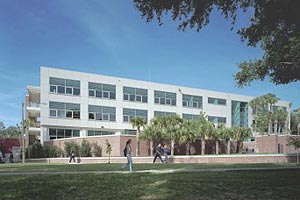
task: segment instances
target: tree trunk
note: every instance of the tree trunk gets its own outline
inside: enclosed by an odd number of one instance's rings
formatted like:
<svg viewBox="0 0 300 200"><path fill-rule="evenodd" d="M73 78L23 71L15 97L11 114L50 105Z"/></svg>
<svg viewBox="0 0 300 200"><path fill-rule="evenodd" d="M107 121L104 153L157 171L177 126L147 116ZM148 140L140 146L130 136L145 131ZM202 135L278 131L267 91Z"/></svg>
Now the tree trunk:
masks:
<svg viewBox="0 0 300 200"><path fill-rule="evenodd" d="M153 154L153 142L154 141L150 140L149 145L150 150L149 155L150 156L154 155Z"/></svg>
<svg viewBox="0 0 300 200"><path fill-rule="evenodd" d="M219 140L216 140L216 155L220 154L219 153Z"/></svg>
<svg viewBox="0 0 300 200"><path fill-rule="evenodd" d="M239 153L240 149L240 142L241 141L237 140L236 153Z"/></svg>
<svg viewBox="0 0 300 200"><path fill-rule="evenodd" d="M187 142L186 147L186 155L190 155L190 142Z"/></svg>
<svg viewBox="0 0 300 200"><path fill-rule="evenodd" d="M202 138L201 141L201 155L204 155L205 153L205 138Z"/></svg>
<svg viewBox="0 0 300 200"><path fill-rule="evenodd" d="M297 155L296 162L298 166L299 163L299 154L298 156L299 152L299 148L297 148L297 152L296 157Z"/></svg>
<svg viewBox="0 0 300 200"><path fill-rule="evenodd" d="M174 156L174 140L171 140L171 156Z"/></svg>
<svg viewBox="0 0 300 200"><path fill-rule="evenodd" d="M231 148L231 141L229 139L227 142L227 154L230 154Z"/></svg>
<svg viewBox="0 0 300 200"><path fill-rule="evenodd" d="M262 146L261 151L261 153L265 152L263 150L263 134L262 136L262 143L261 148Z"/></svg>
<svg viewBox="0 0 300 200"><path fill-rule="evenodd" d="M280 126L278 126L278 121L275 121L274 124L274 133L278 135Z"/></svg>
<svg viewBox="0 0 300 200"><path fill-rule="evenodd" d="M137 140L136 145L136 156L140 156L140 147L139 134L140 136L139 132L140 132L138 129L136 136L136 142Z"/></svg>

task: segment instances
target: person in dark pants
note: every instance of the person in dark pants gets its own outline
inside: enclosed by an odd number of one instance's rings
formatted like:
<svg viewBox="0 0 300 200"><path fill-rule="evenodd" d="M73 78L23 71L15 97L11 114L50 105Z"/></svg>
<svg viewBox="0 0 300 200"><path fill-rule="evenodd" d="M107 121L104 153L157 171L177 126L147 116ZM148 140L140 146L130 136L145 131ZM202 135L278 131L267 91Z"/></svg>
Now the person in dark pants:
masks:
<svg viewBox="0 0 300 200"><path fill-rule="evenodd" d="M168 150L167 145L164 145L163 151L165 159L164 160L165 163L168 163L168 155L169 151Z"/></svg>
<svg viewBox="0 0 300 200"><path fill-rule="evenodd" d="M153 163L155 163L155 162L158 156L159 160L160 158L161 163L163 163L163 161L161 155L162 149L161 148L161 144L159 143L155 150Z"/></svg>
<svg viewBox="0 0 300 200"><path fill-rule="evenodd" d="M75 152L73 150L70 155L70 158L69 163L73 160L74 163L75 161Z"/></svg>

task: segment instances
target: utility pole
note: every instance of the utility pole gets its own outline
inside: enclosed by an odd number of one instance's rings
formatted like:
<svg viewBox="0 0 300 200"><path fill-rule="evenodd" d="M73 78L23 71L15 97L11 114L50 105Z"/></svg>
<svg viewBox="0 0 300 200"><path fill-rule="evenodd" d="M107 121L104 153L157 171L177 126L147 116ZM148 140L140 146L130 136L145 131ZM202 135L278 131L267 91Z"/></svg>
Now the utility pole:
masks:
<svg viewBox="0 0 300 200"><path fill-rule="evenodd" d="M24 165L25 161L25 138L24 123L24 102L22 102L22 162Z"/></svg>

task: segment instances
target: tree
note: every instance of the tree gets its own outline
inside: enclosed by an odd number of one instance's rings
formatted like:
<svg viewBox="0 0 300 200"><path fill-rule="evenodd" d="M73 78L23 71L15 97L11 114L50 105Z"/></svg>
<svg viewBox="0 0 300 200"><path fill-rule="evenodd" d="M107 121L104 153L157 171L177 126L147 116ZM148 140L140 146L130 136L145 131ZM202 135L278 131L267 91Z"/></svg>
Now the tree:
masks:
<svg viewBox="0 0 300 200"><path fill-rule="evenodd" d="M164 117L165 119L164 126L165 126L162 133L163 133L164 138L171 141L171 156L174 156L174 148L175 142L177 142L179 141L181 129L183 122L179 115L171 115Z"/></svg>
<svg viewBox="0 0 300 200"><path fill-rule="evenodd" d="M226 131L225 126L225 124L220 124L217 126L217 130L216 128L212 133L212 137L215 141L215 146L216 144L215 148L217 156L219 153L219 148L220 140L223 139L225 134L223 133Z"/></svg>
<svg viewBox="0 0 300 200"><path fill-rule="evenodd" d="M137 142L136 149L136 155L139 156L140 154L140 143L139 138L141 131L141 127L143 127L147 124L145 118L139 117L135 118L134 118L130 120L130 124L131 123L133 128L137 127L135 128L137 128L137 133L136 138Z"/></svg>
<svg viewBox="0 0 300 200"><path fill-rule="evenodd" d="M148 150L149 156L151 156L153 152L153 142L156 138L157 140L157 135L158 131L156 131L155 127L150 125L149 126L145 126L143 133L140 135L140 139L143 140L147 140L149 144L149 148Z"/></svg>
<svg viewBox="0 0 300 200"><path fill-rule="evenodd" d="M106 155L107 153L109 157L108 161L108 164L110 164L110 157L112 150L112 149L111 145L107 139L106 140L106 144L105 142L106 146Z"/></svg>
<svg viewBox="0 0 300 200"><path fill-rule="evenodd" d="M236 138L237 144L237 148L236 153L240 153L240 149L241 150L243 146L243 142L245 138L248 138L252 136L252 133L250 128L238 127L233 127L233 135L235 140Z"/></svg>
<svg viewBox="0 0 300 200"><path fill-rule="evenodd" d="M296 110L292 111L291 116L291 126L292 134L296 134L299 135L300 131L300 108L297 108L299 109L294 109Z"/></svg>
<svg viewBox="0 0 300 200"><path fill-rule="evenodd" d="M249 84L255 80L264 80L267 75L270 79L270 81L276 84L286 84L291 82L300 81L300 18L297 16L300 9L300 2L293 0L288 0L280 1L276 0L262 1L251 1L237 0L233 1L223 0L192 0L188 1L184 0L176 0L172 1L166 0L133 0L135 6L140 13L142 18L145 18L147 22L151 22L156 17L160 26L163 24L163 16L169 16L175 21L179 21L178 29L184 31L188 28L196 28L198 32L209 23L210 17L210 13L215 9L221 13L227 19L231 19L233 29L237 17L239 12L251 13L251 15L248 27L241 28L236 32L240 35L242 42L247 41L247 45L254 47L259 43L265 54L260 59L241 62L238 66L241 71L234 76L238 86L242 87Z"/></svg>
<svg viewBox="0 0 300 200"><path fill-rule="evenodd" d="M227 144L227 154L230 154L231 150L231 140L234 136L232 128L226 128L226 126L222 132L223 135L222 136L223 140L224 138Z"/></svg>
<svg viewBox="0 0 300 200"><path fill-rule="evenodd" d="M91 147L90 143L86 140L82 140L80 148L80 156L82 157L86 157L91 156Z"/></svg>
<svg viewBox="0 0 300 200"><path fill-rule="evenodd" d="M290 137L290 139L288 143L288 146L294 146L295 150L296 148L297 154L297 165L299 162L299 154L300 142L300 138L296 138Z"/></svg>
<svg viewBox="0 0 300 200"><path fill-rule="evenodd" d="M203 113L201 112L198 118L198 119L194 120L196 121L196 128L197 134L195 135L201 138L201 155L204 155L205 153L205 149L206 141L205 143L206 137L210 137L210 136L214 129L214 124L211 122L207 120L205 113Z"/></svg>
<svg viewBox="0 0 300 200"><path fill-rule="evenodd" d="M185 120L184 122L183 120L182 128L180 133L179 142L181 143L185 143L186 145L186 155L190 155L190 147L192 142L195 142L196 138L196 133L197 135L196 128L196 124L195 120Z"/></svg>

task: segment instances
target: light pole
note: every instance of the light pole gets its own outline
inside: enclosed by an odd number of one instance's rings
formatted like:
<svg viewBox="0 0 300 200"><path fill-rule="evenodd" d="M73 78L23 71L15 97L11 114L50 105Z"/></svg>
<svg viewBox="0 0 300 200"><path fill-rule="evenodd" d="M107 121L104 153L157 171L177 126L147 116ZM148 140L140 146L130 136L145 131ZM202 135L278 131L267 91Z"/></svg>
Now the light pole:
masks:
<svg viewBox="0 0 300 200"><path fill-rule="evenodd" d="M22 102L22 162L24 165L25 161L25 139L24 124L24 102Z"/></svg>

